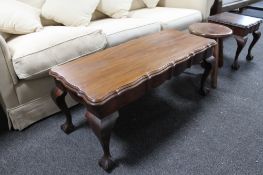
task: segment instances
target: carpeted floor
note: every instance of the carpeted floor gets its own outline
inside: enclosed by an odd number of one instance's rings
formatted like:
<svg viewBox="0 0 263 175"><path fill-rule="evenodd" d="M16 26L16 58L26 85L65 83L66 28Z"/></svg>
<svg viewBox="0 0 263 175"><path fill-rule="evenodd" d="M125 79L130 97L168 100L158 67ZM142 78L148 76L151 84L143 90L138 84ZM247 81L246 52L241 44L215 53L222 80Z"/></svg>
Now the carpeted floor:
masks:
<svg viewBox="0 0 263 175"><path fill-rule="evenodd" d="M113 157L120 165L110 174L117 175L235 175L263 175L263 57L262 53L263 39L259 41L254 50L255 60L247 63L244 58L247 52L246 48L242 53L240 61L241 68L236 73L229 68L233 60L236 45L234 40L230 38L225 41L225 65L220 71L218 89L212 90L207 97L202 97L197 94L201 68L194 68L190 70L191 74L184 74L175 78L147 94L139 100L120 110L120 117L114 130L111 142L111 149ZM86 123L84 116L85 109L81 106L77 106L72 109L75 124L79 129L68 136L61 131L59 126L63 123L64 117L61 113L57 114L30 127L22 132L0 132L0 175L7 175L86 175L107 174L97 165L97 161L103 153L98 141Z"/></svg>

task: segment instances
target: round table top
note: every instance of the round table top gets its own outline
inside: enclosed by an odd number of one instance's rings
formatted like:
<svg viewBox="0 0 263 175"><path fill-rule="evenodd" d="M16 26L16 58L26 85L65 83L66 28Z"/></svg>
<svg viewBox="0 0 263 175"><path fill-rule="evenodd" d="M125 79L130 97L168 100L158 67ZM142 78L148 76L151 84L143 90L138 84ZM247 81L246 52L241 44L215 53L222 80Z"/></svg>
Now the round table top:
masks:
<svg viewBox="0 0 263 175"><path fill-rule="evenodd" d="M201 36L214 39L219 38L228 37L226 36L232 35L233 31L229 28L225 26L219 24L209 23L196 23L189 26L189 32L195 35Z"/></svg>

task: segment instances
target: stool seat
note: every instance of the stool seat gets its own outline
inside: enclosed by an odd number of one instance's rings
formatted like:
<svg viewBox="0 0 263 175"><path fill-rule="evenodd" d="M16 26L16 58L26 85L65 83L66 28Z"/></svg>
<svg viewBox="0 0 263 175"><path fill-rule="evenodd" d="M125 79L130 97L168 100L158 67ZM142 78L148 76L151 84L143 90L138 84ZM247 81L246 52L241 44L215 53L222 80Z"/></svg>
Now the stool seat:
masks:
<svg viewBox="0 0 263 175"><path fill-rule="evenodd" d="M214 39L216 40L218 44L214 50L214 56L216 59L216 64L212 72L211 79L212 79L211 86L214 88L218 87L217 86L217 79L214 77L217 77L218 73L218 67L222 67L223 65L223 43L222 39L228 36L232 35L233 31L229 28L225 26L219 24L209 23L197 23L190 25L189 28L188 27L190 33L195 35L204 37Z"/></svg>
<svg viewBox="0 0 263 175"><path fill-rule="evenodd" d="M214 39L227 37L228 36L233 34L231 33L233 33L231 29L222 25L211 23L196 23L191 25L190 24L189 29L190 33L200 36L207 37L205 38L210 38Z"/></svg>

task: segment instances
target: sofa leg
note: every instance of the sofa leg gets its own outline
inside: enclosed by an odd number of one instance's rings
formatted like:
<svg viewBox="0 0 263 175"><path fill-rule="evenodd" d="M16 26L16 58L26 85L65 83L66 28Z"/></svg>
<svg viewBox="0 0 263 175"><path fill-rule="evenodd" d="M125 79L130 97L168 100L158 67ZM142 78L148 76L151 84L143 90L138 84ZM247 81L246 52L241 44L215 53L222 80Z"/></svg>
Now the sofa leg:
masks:
<svg viewBox="0 0 263 175"><path fill-rule="evenodd" d="M65 96L66 98L67 93L68 92L64 91L58 87L57 87L52 90L51 96L53 100L60 109L65 115L66 116L66 120L64 124L62 126L61 124L61 129L67 134L69 134L75 130L75 127L72 122L72 117L69 109L65 101Z"/></svg>

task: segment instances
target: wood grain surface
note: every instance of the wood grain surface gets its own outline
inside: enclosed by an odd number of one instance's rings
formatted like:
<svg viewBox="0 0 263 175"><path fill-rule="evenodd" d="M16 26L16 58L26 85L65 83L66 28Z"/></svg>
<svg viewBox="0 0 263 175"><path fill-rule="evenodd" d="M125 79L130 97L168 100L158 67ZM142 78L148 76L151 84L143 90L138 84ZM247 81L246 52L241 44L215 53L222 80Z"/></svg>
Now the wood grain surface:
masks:
<svg viewBox="0 0 263 175"><path fill-rule="evenodd" d="M151 78L184 61L203 51L216 45L214 40L204 38L181 32L174 30L168 30L136 39L128 42L79 59L53 68L50 70L50 75L63 84L67 88L74 92L88 104L93 105L101 105L105 103L110 99L124 92L137 86Z"/></svg>

